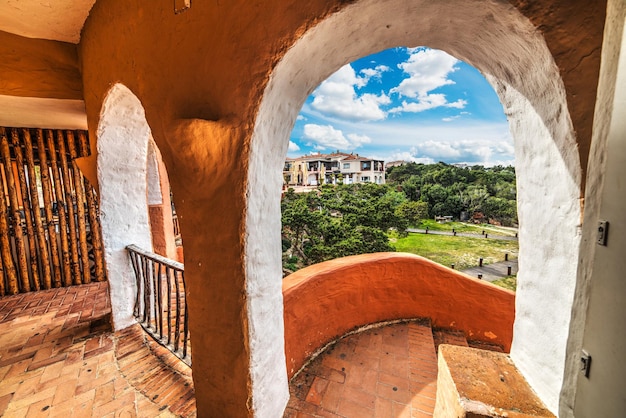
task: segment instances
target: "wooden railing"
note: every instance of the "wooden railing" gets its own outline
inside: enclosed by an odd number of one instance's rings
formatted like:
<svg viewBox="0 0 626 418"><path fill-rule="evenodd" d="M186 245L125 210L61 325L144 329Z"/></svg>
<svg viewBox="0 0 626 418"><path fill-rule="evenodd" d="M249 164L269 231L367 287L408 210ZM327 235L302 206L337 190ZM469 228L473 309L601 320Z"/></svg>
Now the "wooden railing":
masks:
<svg viewBox="0 0 626 418"><path fill-rule="evenodd" d="M141 249L133 244L126 247L129 253L136 279L137 290L134 313L135 317L145 330L149 334L158 342L166 347L187 364L191 366L191 350L189 336L188 319L185 292L184 265L180 263Z"/></svg>
<svg viewBox="0 0 626 418"><path fill-rule="evenodd" d="M106 280L96 191L80 171L74 159L89 156L89 143L86 131L38 129L0 127L0 296Z"/></svg>

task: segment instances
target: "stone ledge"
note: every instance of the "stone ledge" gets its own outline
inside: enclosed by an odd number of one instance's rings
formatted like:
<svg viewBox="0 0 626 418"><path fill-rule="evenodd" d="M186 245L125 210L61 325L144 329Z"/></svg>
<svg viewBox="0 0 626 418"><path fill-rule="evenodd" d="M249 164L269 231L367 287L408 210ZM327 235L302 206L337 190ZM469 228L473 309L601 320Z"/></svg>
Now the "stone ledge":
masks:
<svg viewBox="0 0 626 418"><path fill-rule="evenodd" d="M433 417L448 418L456 417L461 418L500 417L516 418L535 417L555 417L543 404L530 387L507 354L470 348L442 344L439 348L436 404Z"/></svg>

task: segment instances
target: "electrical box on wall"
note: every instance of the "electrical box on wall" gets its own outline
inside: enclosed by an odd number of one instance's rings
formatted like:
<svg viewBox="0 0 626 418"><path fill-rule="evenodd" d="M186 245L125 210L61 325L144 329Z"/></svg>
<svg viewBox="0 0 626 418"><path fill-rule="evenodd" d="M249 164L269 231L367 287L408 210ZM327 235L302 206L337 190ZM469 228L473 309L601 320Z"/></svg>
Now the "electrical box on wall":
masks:
<svg viewBox="0 0 626 418"><path fill-rule="evenodd" d="M582 349L581 358L581 373L587 378L589 378L591 361L591 357L587 351L583 350Z"/></svg>
<svg viewBox="0 0 626 418"><path fill-rule="evenodd" d="M598 245L606 246L607 244L608 230L609 225L608 221L602 220L601 219L598 223L597 236L597 241Z"/></svg>

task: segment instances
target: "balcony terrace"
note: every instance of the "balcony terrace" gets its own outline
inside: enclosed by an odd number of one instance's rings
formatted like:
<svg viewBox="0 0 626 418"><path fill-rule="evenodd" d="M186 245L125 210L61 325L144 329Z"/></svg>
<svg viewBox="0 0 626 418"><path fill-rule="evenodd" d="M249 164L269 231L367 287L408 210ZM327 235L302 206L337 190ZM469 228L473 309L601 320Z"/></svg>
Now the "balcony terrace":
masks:
<svg viewBox="0 0 626 418"><path fill-rule="evenodd" d="M436 346L444 343L475 347L501 351L510 348L514 294L418 257L406 254L382 253L348 257L314 265L284 279L285 345L291 398L284 416L391 417L432 417L436 395L437 367ZM110 325L111 304L106 282L83 285L10 296L0 299L0 412L5 417L31 416L72 416L101 417L122 415L145 417L166 416L196 416L195 398L190 368L145 333L138 324L114 333Z"/></svg>

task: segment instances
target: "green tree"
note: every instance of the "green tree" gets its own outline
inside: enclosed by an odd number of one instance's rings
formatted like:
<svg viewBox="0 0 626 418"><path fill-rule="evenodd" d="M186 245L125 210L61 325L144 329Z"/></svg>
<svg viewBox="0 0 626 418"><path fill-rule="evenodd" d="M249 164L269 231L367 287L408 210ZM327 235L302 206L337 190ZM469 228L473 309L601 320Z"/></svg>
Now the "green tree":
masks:
<svg viewBox="0 0 626 418"><path fill-rule="evenodd" d="M411 226L417 226L420 222L428 217L428 203L424 202L412 201L406 201L397 206L396 211L398 217L406 219Z"/></svg>
<svg viewBox="0 0 626 418"><path fill-rule="evenodd" d="M470 214L484 210L483 209L483 204L488 197L489 197L489 193L486 187L481 185L470 185L461 193L460 198L463 205Z"/></svg>
<svg viewBox="0 0 626 418"><path fill-rule="evenodd" d="M386 185L367 184L348 185L322 185L318 190L309 193L297 194L290 190L284 195L281 205L282 209L283 261L284 268L292 272L296 268L343 256L382 251L394 251L385 233L391 228L397 229L400 234L405 233L409 220L397 214L396 208L407 200L404 194ZM297 259L298 266L293 265Z"/></svg>

